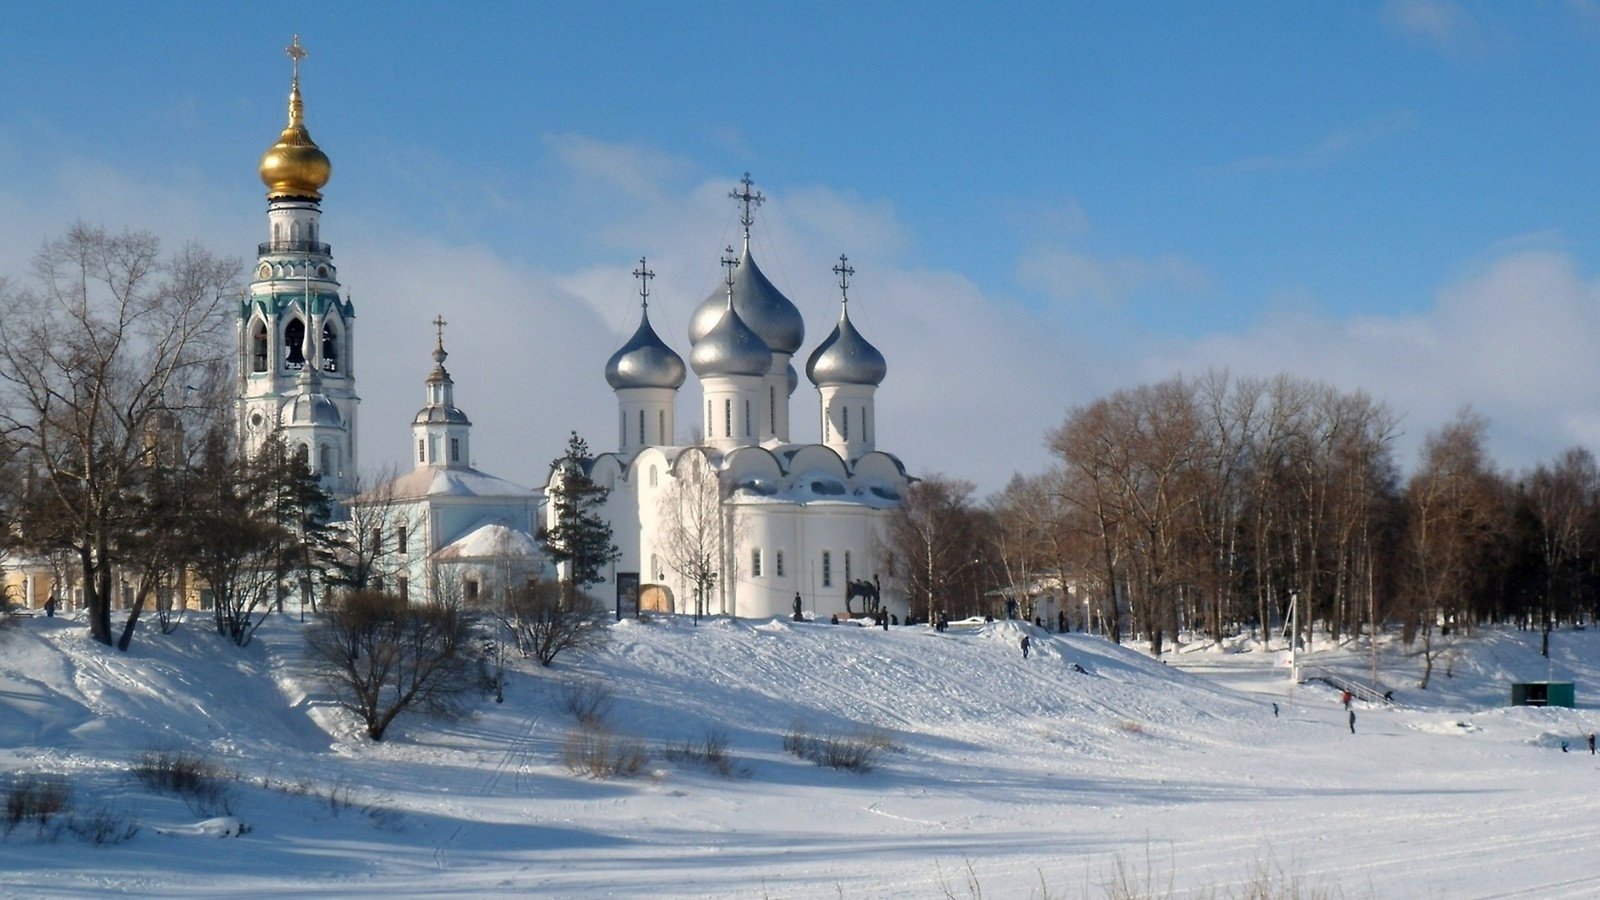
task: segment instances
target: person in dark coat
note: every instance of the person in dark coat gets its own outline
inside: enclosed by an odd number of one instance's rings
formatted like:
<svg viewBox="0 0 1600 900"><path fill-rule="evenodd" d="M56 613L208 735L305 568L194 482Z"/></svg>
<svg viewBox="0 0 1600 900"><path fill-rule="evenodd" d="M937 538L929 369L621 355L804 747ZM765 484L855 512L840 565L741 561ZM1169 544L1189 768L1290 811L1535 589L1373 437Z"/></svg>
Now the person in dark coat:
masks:
<svg viewBox="0 0 1600 900"><path fill-rule="evenodd" d="M1596 755L1596 735L1592 732L1587 739L1588 747L1592 755Z"/></svg>
<svg viewBox="0 0 1600 900"><path fill-rule="evenodd" d="M1348 721L1350 733L1355 734L1356 713L1352 708L1348 713Z"/></svg>
<svg viewBox="0 0 1600 900"><path fill-rule="evenodd" d="M1031 646L1031 638L1027 635L1023 635L1020 642L1021 649L1024 660L1029 657Z"/></svg>
<svg viewBox="0 0 1600 900"><path fill-rule="evenodd" d="M48 617L54 617L57 606L57 602L55 596L51 595L47 600L44 606L47 616Z"/></svg>

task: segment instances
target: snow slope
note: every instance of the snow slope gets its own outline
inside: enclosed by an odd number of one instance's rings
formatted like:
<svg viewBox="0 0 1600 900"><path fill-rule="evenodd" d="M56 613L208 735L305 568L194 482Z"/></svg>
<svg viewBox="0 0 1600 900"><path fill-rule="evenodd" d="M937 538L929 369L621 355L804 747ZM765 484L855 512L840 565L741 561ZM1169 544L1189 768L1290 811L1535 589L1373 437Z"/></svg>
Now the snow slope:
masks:
<svg viewBox="0 0 1600 900"><path fill-rule="evenodd" d="M1266 870L1278 881L1376 897L1596 896L1600 891L1592 801L1600 764L1582 742L1600 723L1590 692L1600 677L1600 633L1559 633L1550 663L1537 654L1537 634L1503 632L1459 642L1427 692L1416 690L1417 661L1387 647L1379 666L1401 704L1357 707L1357 733L1351 735L1334 689L1313 683L1290 688L1278 652L1191 644L1159 661L1092 636L1032 634L1033 655L1022 659L1017 622L939 633L921 626L883 630L804 623L665 620L618 623L605 651L546 670L520 666L510 673L503 705L485 698L459 720L402 719L385 742L373 745L308 672L298 621L272 620L251 647L238 651L194 621L169 637L145 632L126 655L89 643L80 623L32 618L0 632L0 764L8 772L59 773L73 784L78 809L117 809L143 826L127 844L98 847L21 829L0 840L0 895L454 895L815 897L1098 896L1120 875L1158 893L1239 895ZM645 775L603 781L572 774L562 762L574 684L610 692L609 727L653 751ZM127 772L132 760L150 750L199 751L240 773L227 809L196 809L143 788ZM785 752L782 740L795 727L816 735L886 734L892 745L866 774L821 768ZM1504 708L1509 677L1577 680L1579 710ZM722 732L738 765L732 778L666 756L664 748ZM1361 676L1371 664L1363 646L1320 648L1306 663Z"/></svg>

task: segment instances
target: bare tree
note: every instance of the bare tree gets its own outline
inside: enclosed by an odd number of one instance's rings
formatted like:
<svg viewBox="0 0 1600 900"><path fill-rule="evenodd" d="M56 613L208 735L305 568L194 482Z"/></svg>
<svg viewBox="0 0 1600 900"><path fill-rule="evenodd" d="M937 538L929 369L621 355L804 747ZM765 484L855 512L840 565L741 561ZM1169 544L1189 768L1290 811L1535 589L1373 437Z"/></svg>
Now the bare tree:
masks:
<svg viewBox="0 0 1600 900"><path fill-rule="evenodd" d="M678 456L673 465L671 482L658 499L658 529L655 546L667 566L694 590L694 612L696 619L707 610L711 590L721 576L725 554L727 518L724 503L726 494L722 481L703 448L691 448Z"/></svg>
<svg viewBox="0 0 1600 900"><path fill-rule="evenodd" d="M590 651L605 645L609 635L600 606L592 598L580 596L571 599L561 585L540 579L530 581L520 589L511 591L500 621L512 634L517 647L522 656L536 658L542 666L549 667L560 653Z"/></svg>
<svg viewBox="0 0 1600 900"><path fill-rule="evenodd" d="M23 537L33 548L70 548L80 570L91 637L110 645L115 568L123 547L150 522L136 514L136 497L156 460L146 438L174 397L228 357L226 324L238 266L190 245L171 257L163 257L156 237L142 233L114 234L78 224L38 253L32 287L0 294L7 311L0 323L0 431L25 450L37 482L33 505L51 515L36 517Z"/></svg>
<svg viewBox="0 0 1600 900"><path fill-rule="evenodd" d="M971 499L973 484L934 474L912 483L904 492L901 504L892 511L883 534L885 557L907 591L909 609L915 610L920 601L928 622L971 595L976 599L981 595L980 570L984 562Z"/></svg>
<svg viewBox="0 0 1600 900"><path fill-rule="evenodd" d="M457 601L439 592L425 603L411 603L395 595L369 590L345 594L326 605L318 624L308 631L308 640L323 664L324 675L337 691L341 704L359 717L373 741L381 741L390 725L407 711L446 712L456 709L464 694L475 686L481 651L472 638L470 622Z"/></svg>
<svg viewBox="0 0 1600 900"><path fill-rule="evenodd" d="M1544 575L1544 583L1540 592L1541 653L1548 658L1550 637L1558 613L1572 613L1579 609L1582 586L1600 534L1595 512L1600 506L1600 471L1592 454L1584 448L1572 448L1565 452L1553 466L1538 466L1524 481L1524 493L1537 519L1540 559Z"/></svg>

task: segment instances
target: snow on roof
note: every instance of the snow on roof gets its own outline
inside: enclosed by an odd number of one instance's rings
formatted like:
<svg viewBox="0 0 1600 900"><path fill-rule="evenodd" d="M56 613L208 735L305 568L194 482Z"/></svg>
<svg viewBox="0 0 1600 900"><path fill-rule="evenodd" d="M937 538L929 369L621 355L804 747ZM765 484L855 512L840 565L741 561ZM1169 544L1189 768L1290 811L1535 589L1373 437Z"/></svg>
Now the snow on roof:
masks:
<svg viewBox="0 0 1600 900"><path fill-rule="evenodd" d="M426 497L524 497L536 494L532 490L470 467L419 466L410 472L395 479L377 493L398 500L420 499Z"/></svg>
<svg viewBox="0 0 1600 900"><path fill-rule="evenodd" d="M542 557L542 549L536 540L525 532L500 524L489 524L478 528L438 551L434 558L440 561L463 561L473 559L525 559Z"/></svg>

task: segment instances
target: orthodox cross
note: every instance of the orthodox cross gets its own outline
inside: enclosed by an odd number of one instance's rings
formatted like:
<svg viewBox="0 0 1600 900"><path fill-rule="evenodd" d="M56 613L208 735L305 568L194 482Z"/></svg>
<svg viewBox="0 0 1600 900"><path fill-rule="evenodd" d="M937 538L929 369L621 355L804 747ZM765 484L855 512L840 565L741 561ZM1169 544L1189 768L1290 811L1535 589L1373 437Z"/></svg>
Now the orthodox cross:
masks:
<svg viewBox="0 0 1600 900"><path fill-rule="evenodd" d="M841 295L844 302L848 302L847 290L849 281L849 277L855 274L854 268L848 265L847 256L841 253L838 266L833 267L832 271L839 276L839 283L841 290Z"/></svg>
<svg viewBox="0 0 1600 900"><path fill-rule="evenodd" d="M447 355L443 348L442 339L442 332L444 327L447 323L441 315L436 315L435 319L431 322L436 326L436 349L434 355L435 361L442 366L443 362Z"/></svg>
<svg viewBox="0 0 1600 900"><path fill-rule="evenodd" d="M741 180L741 190L730 191L729 196L740 202L743 207L740 220L744 229L744 237L747 245L750 235L750 228L753 222L753 210L764 202L764 197L761 192L752 190L753 184L750 174L746 172Z"/></svg>
<svg viewBox="0 0 1600 900"><path fill-rule="evenodd" d="M298 83L298 68L300 61L309 55L307 50L301 45L297 34L294 35L290 46L285 48L285 52L292 60L294 82Z"/></svg>
<svg viewBox="0 0 1600 900"><path fill-rule="evenodd" d="M647 309L649 292L648 282L655 277L655 273L647 268L645 256L640 258L639 268L633 271L633 276L640 280L641 284L640 290L642 307Z"/></svg>
<svg viewBox="0 0 1600 900"><path fill-rule="evenodd" d="M734 271L739 265L739 259L734 257L732 246L725 247L725 254L720 261L722 265L726 270L725 281L727 287L730 303L732 299L732 292L734 280Z"/></svg>

